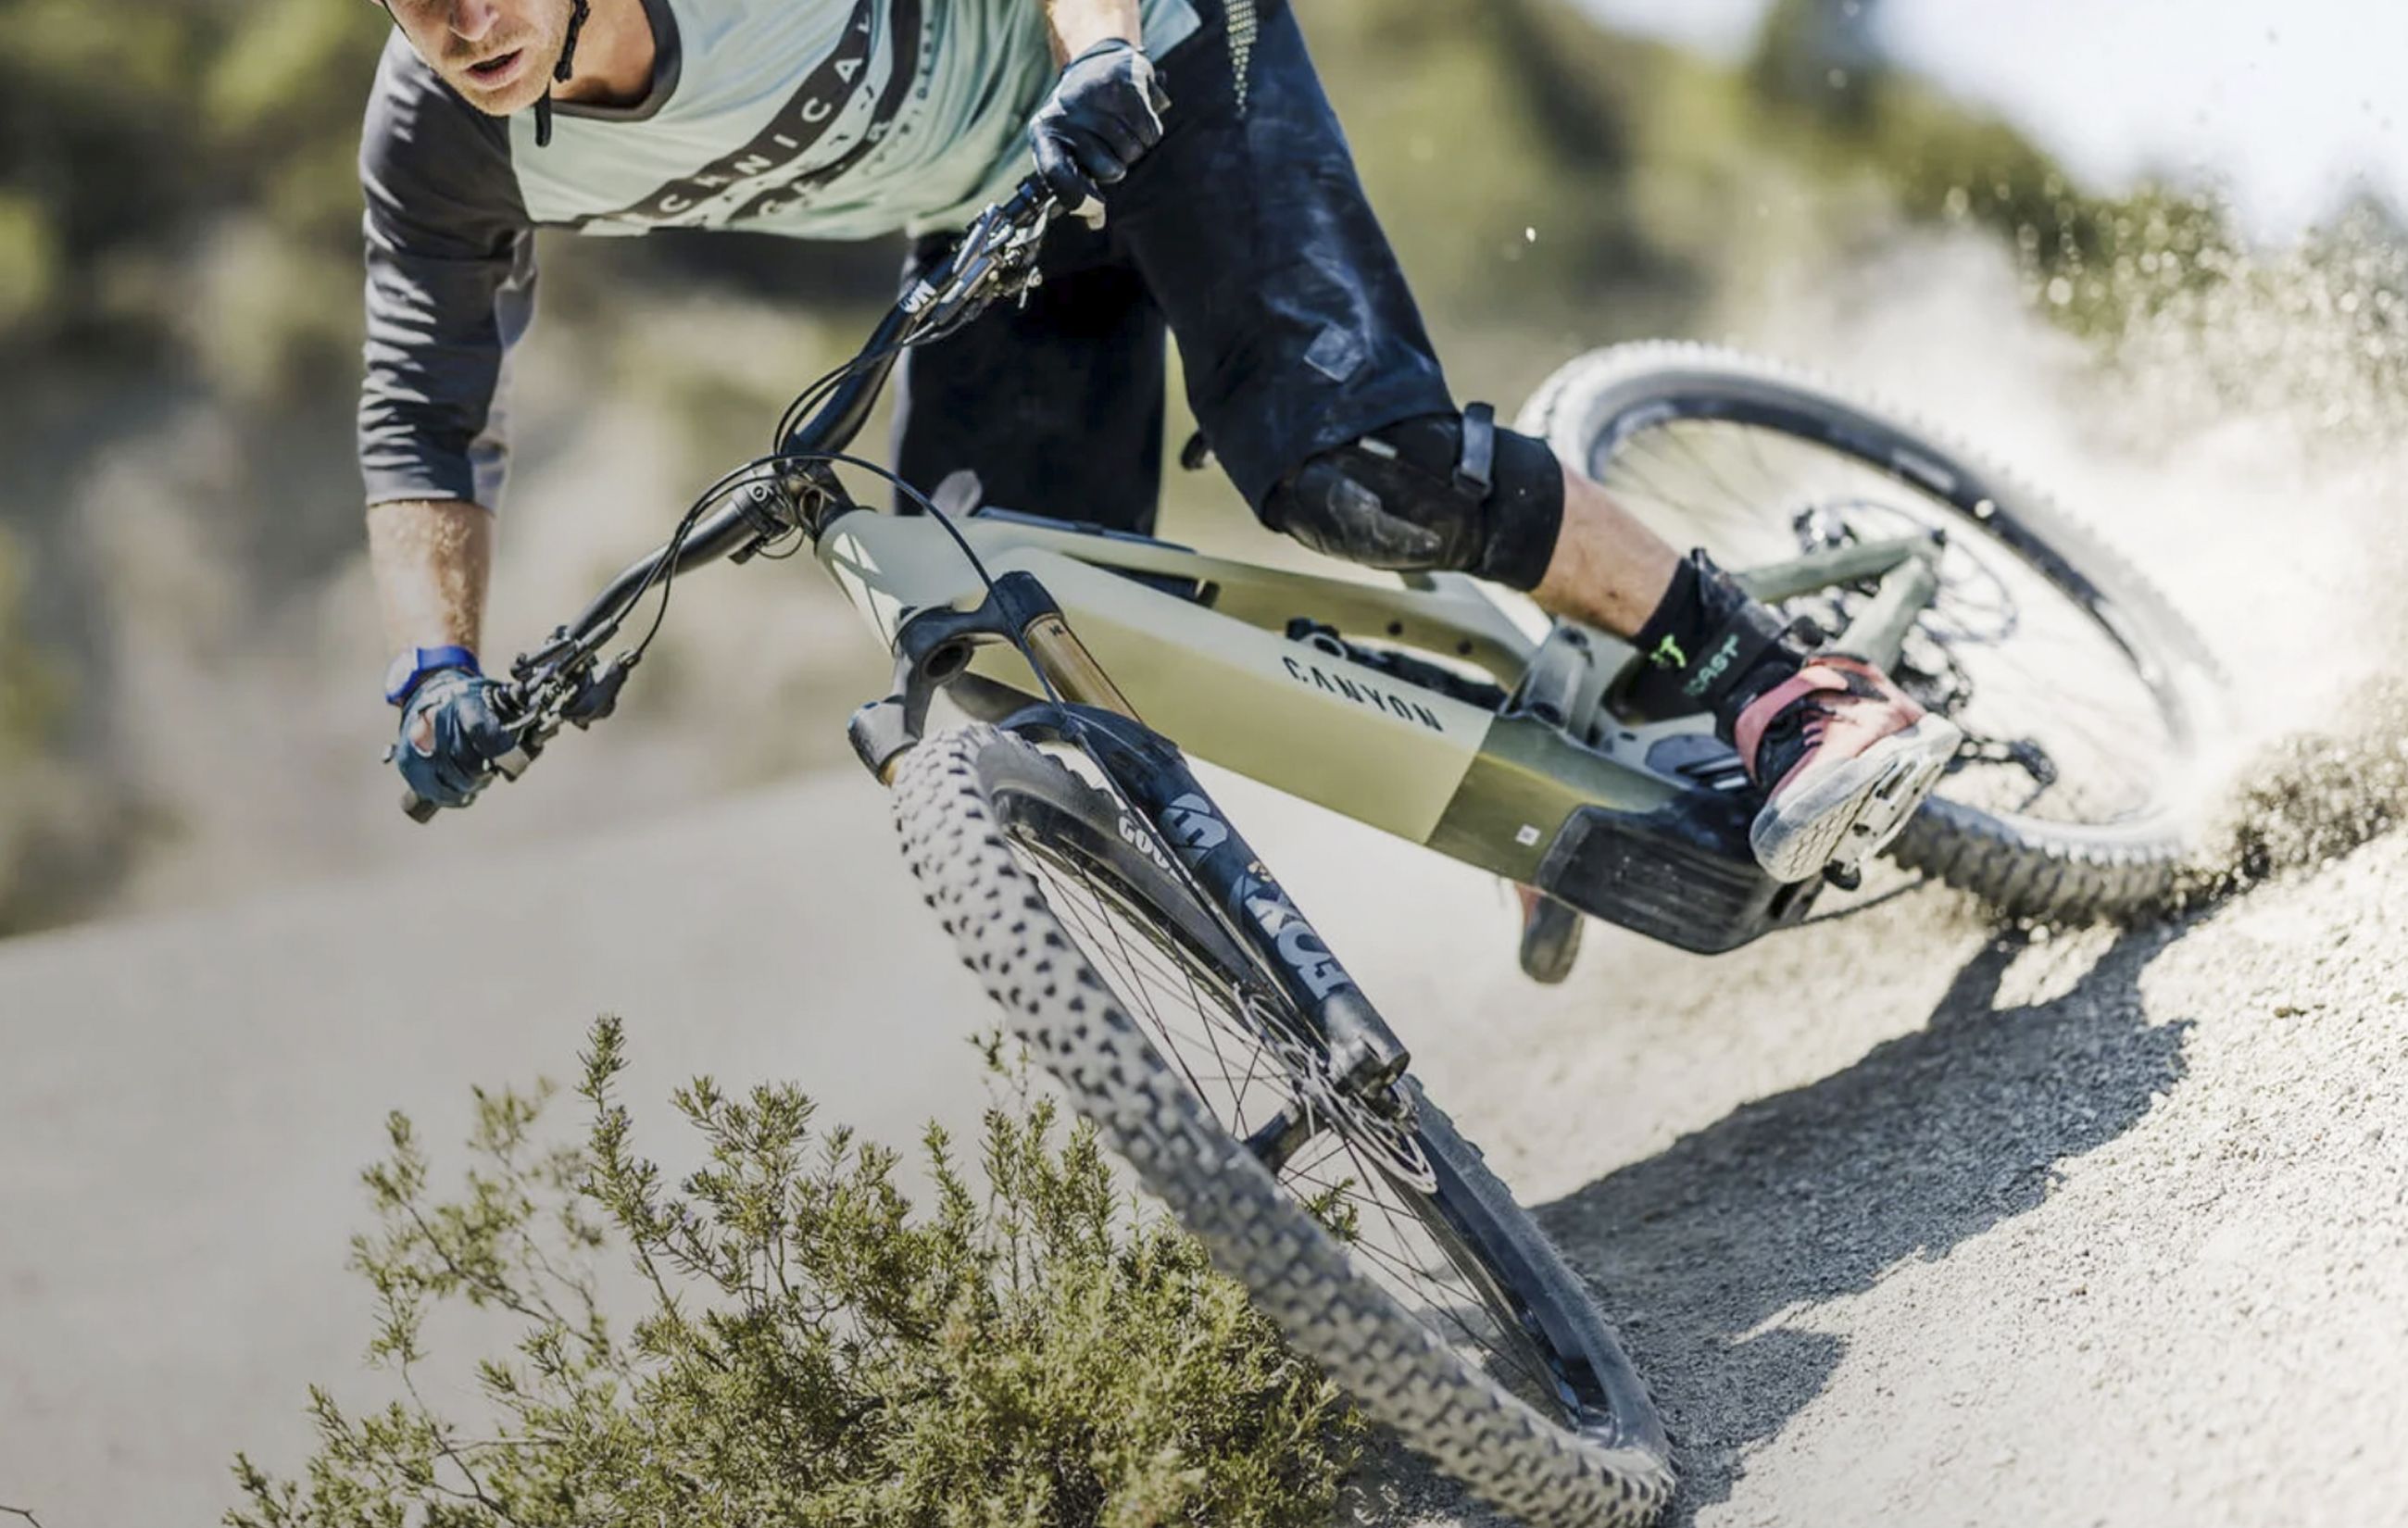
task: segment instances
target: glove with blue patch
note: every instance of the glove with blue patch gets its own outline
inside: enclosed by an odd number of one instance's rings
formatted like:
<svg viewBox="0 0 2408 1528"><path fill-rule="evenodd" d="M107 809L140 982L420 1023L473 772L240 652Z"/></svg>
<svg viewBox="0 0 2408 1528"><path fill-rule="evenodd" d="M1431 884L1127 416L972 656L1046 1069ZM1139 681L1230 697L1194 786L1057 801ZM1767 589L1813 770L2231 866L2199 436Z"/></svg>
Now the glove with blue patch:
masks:
<svg viewBox="0 0 2408 1528"><path fill-rule="evenodd" d="M1161 114L1170 104L1147 56L1130 41L1111 37L1086 50L1067 64L1049 97L1031 121L1028 136L1039 175L1074 215L1091 217L1102 207L1101 187L1117 184L1144 154L1160 142L1164 131Z"/></svg>
<svg viewBox="0 0 2408 1528"><path fill-rule="evenodd" d="M398 738L392 756L404 780L418 796L441 807L460 807L468 805L492 773L495 763L521 746L515 734L505 725L493 701L501 685L468 667L446 667L426 675L404 699Z"/></svg>

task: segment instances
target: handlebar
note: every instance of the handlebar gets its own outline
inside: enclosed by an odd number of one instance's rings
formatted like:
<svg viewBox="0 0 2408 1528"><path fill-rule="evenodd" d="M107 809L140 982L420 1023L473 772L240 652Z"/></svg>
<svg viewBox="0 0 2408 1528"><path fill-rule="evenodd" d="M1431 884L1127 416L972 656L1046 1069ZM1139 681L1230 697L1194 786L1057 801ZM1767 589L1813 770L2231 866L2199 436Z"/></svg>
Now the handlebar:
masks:
<svg viewBox="0 0 2408 1528"><path fill-rule="evenodd" d="M782 455L843 450L864 426L894 364L908 345L959 326L996 297L1015 294L1034 285L1035 256L1050 221L1060 209L1059 201L1039 179L1031 175L1005 203L988 208L973 221L948 261L915 282L875 329L856 357L856 364L825 403L780 444ZM1010 293L1003 284L1015 276L1029 278Z"/></svg>
<svg viewBox="0 0 2408 1528"><path fill-rule="evenodd" d="M971 222L948 260L918 279L886 313L820 404L781 440L767 464L789 469L738 481L725 503L619 573L575 619L533 653L519 656L498 699L519 721L521 746L493 766L505 778L517 778L565 722L582 728L609 715L639 651L597 664L598 651L648 585L765 544L799 528L813 536L826 516L806 517L798 509L804 500L851 504L824 459L846 449L866 424L895 364L908 347L954 332L996 299L1023 295L1038 283L1037 257L1051 220L1063 211L1058 198L1036 176L1029 176L1004 203L989 207ZM442 808L413 791L406 791L401 807L413 821L427 823Z"/></svg>
<svg viewBox="0 0 2408 1528"><path fill-rule="evenodd" d="M1060 203L1041 179L1031 175L1006 202L986 209L971 224L947 261L914 283L874 328L826 400L778 444L780 458L799 459L844 450L865 426L894 364L908 347L965 322L989 302L1032 284L1007 291L1005 280L1033 274L1037 247ZM669 542L624 568L556 638L553 645L580 643L605 625L676 550L670 578L729 555L753 539L759 529L758 514L734 501L699 521L681 541ZM1016 271L1003 263L1015 258L1025 264Z"/></svg>

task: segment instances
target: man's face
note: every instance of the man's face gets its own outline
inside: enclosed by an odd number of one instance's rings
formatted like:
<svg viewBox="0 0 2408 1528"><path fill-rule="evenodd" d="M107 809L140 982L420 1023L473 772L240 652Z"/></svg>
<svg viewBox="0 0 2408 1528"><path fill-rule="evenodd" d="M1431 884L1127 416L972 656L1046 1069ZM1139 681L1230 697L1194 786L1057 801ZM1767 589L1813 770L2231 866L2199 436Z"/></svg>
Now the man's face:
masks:
<svg viewBox="0 0 2408 1528"><path fill-rule="evenodd" d="M494 116L507 116L533 105L549 89L552 69L565 46L571 0L387 0L393 17L422 58L474 107Z"/></svg>

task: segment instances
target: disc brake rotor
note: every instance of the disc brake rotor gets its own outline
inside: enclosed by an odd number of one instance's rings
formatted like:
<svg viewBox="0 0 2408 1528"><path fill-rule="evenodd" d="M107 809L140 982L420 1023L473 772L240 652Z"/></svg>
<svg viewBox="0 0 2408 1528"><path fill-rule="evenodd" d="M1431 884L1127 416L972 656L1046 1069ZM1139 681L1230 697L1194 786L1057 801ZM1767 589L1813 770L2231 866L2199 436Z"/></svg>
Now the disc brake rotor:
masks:
<svg viewBox="0 0 2408 1528"><path fill-rule="evenodd" d="M1971 704L1974 687L1956 648L2002 645L2020 630L2020 613L2007 581L1980 551L1955 537L1944 540L1937 566L1939 586L1928 607L1909 629L1891 675L1916 703L1934 714L1956 717ZM1853 496L1815 502L1792 513L1791 524L1802 554L1866 541L1928 532L1928 521L1871 498ZM2009 765L2029 776L2033 791L2019 806L2026 809L2057 782L2057 768L2037 740L1982 737L1970 733L1949 772L1974 764ZM1790 604L1828 630L1844 630L1858 604L1872 593L1870 587L1838 590Z"/></svg>
<svg viewBox="0 0 2408 1528"><path fill-rule="evenodd" d="M1399 1105L1393 1117L1336 1082L1324 1051L1297 1040L1276 1015L1263 1011L1258 998L1249 992L1241 999L1242 1007L1286 1077L1297 1105L1306 1111L1307 1123L1336 1130L1371 1165L1398 1185L1426 1194L1437 1192L1436 1176L1416 1135L1409 1107Z"/></svg>
<svg viewBox="0 0 2408 1528"><path fill-rule="evenodd" d="M1958 536L1944 540L1937 567L1940 589L1915 626L1916 632L1942 645L1998 645L2014 636L2020 626L2020 615L2008 583L1985 557ZM1858 542L1928 534L1932 528L1927 519L1866 497L1813 503L1793 513L1791 521L1802 554Z"/></svg>

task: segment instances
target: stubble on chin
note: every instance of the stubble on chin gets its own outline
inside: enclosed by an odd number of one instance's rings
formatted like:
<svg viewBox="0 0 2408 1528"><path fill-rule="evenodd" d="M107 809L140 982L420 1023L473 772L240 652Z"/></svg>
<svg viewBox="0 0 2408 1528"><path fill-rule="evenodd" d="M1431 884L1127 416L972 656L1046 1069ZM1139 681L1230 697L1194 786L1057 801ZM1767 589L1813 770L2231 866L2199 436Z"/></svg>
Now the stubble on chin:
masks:
<svg viewBox="0 0 2408 1528"><path fill-rule="evenodd" d="M508 117L531 107L550 89L552 62L557 58L565 39L531 32L526 37L498 49L490 44L472 52L445 58L437 70L462 98L480 113L495 117ZM497 89L485 86L469 71L471 64L514 49L523 53L516 77L506 86Z"/></svg>
<svg viewBox="0 0 2408 1528"><path fill-rule="evenodd" d="M463 69L450 77L449 82L468 104L482 114L498 118L506 118L533 106L551 82L549 70L530 71L529 77L518 81L508 91L496 92L481 89Z"/></svg>

